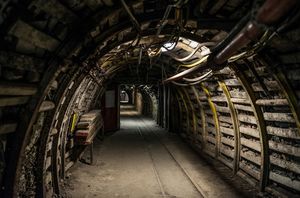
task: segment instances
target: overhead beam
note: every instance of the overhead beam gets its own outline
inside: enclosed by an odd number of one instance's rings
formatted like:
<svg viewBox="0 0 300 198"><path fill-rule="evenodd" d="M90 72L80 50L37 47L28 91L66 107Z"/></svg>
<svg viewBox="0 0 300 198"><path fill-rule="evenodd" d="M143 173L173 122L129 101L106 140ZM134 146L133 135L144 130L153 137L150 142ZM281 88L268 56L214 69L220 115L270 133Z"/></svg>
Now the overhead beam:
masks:
<svg viewBox="0 0 300 198"><path fill-rule="evenodd" d="M16 69L20 70L31 71L42 72L43 70L44 63L43 60L36 57L32 57L27 55L20 54L13 52L0 51L0 61L1 67Z"/></svg>
<svg viewBox="0 0 300 198"><path fill-rule="evenodd" d="M1 124L0 127L0 135L2 135L10 133L15 132L17 127L17 123L4 123L6 124Z"/></svg>
<svg viewBox="0 0 300 198"><path fill-rule="evenodd" d="M14 83L1 82L0 85L0 95L21 95L19 96L33 95L37 92L37 88L35 86L26 84Z"/></svg>
<svg viewBox="0 0 300 198"><path fill-rule="evenodd" d="M20 105L24 104L28 102L29 97L25 96L21 96L23 97L0 97L0 107L11 106Z"/></svg>

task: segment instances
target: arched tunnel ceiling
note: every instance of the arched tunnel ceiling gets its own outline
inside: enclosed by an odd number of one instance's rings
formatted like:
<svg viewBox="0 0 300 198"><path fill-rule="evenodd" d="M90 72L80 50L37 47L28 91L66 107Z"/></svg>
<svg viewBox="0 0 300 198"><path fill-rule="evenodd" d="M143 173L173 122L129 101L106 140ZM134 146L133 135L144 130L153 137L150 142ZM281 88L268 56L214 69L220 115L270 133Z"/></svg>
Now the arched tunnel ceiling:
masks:
<svg viewBox="0 0 300 198"><path fill-rule="evenodd" d="M247 34L245 38L252 41L235 51L239 56L233 57L229 63L210 65L206 70L193 72L187 78L198 78L214 67L212 75L208 75L191 86L184 80L180 79L164 85L171 88L173 98L179 109L181 128L189 138L197 138L190 132L199 133L200 144L206 148L207 154L214 157L245 177L262 191L268 190L278 185L282 188L297 194L300 182L299 175L299 100L300 96L299 75L299 3L291 0L284 4L274 0L252 2L243 0L185 1L126 1L134 18L126 10L120 1L106 0L48 0L17 1L7 0L0 3L0 51L1 81L0 85L1 151L5 157L5 164L1 170L4 181L2 190L5 195L24 195L39 193L46 195L60 193L59 178L63 177L66 168L59 148L66 141L69 119L76 109L79 114L97 106L97 102L104 92L106 86L111 82L129 84L154 84L160 87L163 80L188 69L187 65L199 61L202 57L199 51L188 61L177 61L193 52L197 47L192 45L191 40L200 43L213 42L206 45L213 53L210 57L215 56L224 40L236 39L236 35L254 15L265 2L281 5L284 11L290 3L294 5L287 13L275 22L262 25L263 33L256 39ZM151 53L161 50L163 45L172 42L176 43L175 49L149 56L149 48ZM42 171L24 178L25 172L34 173L33 161ZM177 2L182 2L182 6L172 7L169 15L163 20L166 10ZM225 157L225 160L212 152L216 151ZM233 148L234 152L230 152L228 148ZM38 158L36 152L42 153Z"/></svg>

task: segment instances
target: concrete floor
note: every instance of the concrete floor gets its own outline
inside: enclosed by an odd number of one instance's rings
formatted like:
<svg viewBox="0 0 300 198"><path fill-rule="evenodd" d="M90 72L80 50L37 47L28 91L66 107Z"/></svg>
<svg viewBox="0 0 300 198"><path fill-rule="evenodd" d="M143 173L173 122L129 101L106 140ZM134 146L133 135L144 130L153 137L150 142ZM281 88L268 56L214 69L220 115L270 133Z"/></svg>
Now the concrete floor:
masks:
<svg viewBox="0 0 300 198"><path fill-rule="evenodd" d="M67 197L103 197L107 198L114 197L174 197L190 198L197 197L220 197L224 198L245 197L245 192L241 192L241 188L232 185L231 181L218 174L216 170L207 162L203 159L176 135L172 133L168 133L161 128L157 126L153 120L139 116L128 107L122 112L121 123L121 129L107 138L102 142L96 140L94 144L94 165L89 165L79 162L72 167L69 173L69 178L66 182L66 193ZM246 192L249 197L252 192Z"/></svg>

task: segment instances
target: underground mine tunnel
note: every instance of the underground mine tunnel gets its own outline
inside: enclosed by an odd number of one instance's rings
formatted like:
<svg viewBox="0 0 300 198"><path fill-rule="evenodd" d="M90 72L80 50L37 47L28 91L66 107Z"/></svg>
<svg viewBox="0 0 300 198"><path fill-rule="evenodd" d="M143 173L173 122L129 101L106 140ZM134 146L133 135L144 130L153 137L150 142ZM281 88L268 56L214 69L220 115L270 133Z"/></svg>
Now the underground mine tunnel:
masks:
<svg viewBox="0 0 300 198"><path fill-rule="evenodd" d="M1 197L223 197L299 197L300 191L300 33L299 0L118 0L1 0L0 5L0 169Z"/></svg>

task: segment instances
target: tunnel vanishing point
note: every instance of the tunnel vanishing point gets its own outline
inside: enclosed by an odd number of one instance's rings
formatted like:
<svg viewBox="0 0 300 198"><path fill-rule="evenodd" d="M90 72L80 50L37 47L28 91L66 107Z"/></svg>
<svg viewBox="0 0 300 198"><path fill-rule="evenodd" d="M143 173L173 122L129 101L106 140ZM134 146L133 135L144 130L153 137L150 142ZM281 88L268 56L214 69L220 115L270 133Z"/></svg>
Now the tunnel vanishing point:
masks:
<svg viewBox="0 0 300 198"><path fill-rule="evenodd" d="M294 0L122 0L1 0L0 5L0 165L1 197L61 197L65 178L69 169L77 163L82 153L95 136L105 138L107 133L120 129L120 97L135 105L143 115L152 117L164 129L179 136L202 157L213 162L219 162L226 167L232 175L242 178L257 191L257 197L299 197L300 189L300 13L300 1ZM88 128L92 122L97 123Z"/></svg>

